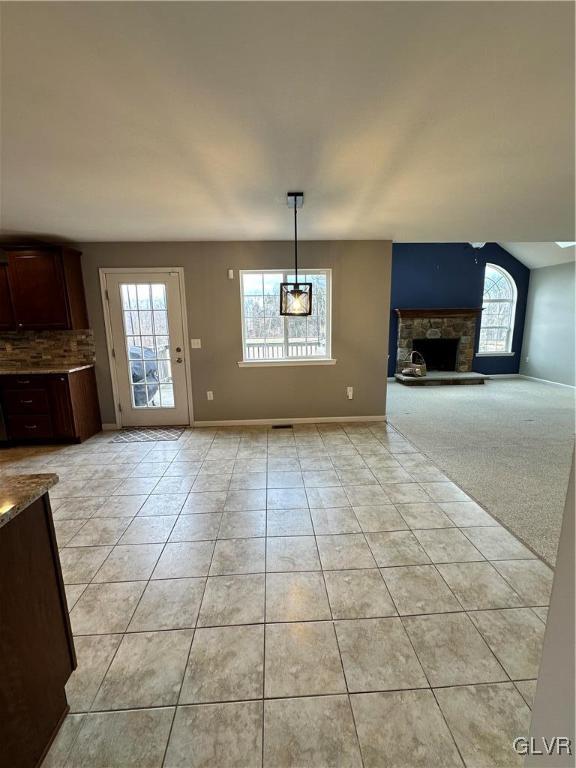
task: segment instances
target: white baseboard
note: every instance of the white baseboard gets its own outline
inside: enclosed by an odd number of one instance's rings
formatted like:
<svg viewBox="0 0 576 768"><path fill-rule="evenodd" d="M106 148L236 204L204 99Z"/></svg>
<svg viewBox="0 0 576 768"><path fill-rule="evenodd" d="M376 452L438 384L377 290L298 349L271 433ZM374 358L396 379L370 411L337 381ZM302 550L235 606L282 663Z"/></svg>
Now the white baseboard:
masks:
<svg viewBox="0 0 576 768"><path fill-rule="evenodd" d="M115 422L113 423L102 423L102 431L110 431L117 430L121 427Z"/></svg>
<svg viewBox="0 0 576 768"><path fill-rule="evenodd" d="M255 426L316 423L345 422L386 422L386 415L370 415L368 416L342 416L320 417L304 417L268 419L250 419L226 420L194 421L193 427L246 426Z"/></svg>
<svg viewBox="0 0 576 768"><path fill-rule="evenodd" d="M537 382L549 384L554 386L565 387L572 389L576 389L576 387L572 385L562 383L535 377L522 374L518 374L519 377L528 380L537 381Z"/></svg>

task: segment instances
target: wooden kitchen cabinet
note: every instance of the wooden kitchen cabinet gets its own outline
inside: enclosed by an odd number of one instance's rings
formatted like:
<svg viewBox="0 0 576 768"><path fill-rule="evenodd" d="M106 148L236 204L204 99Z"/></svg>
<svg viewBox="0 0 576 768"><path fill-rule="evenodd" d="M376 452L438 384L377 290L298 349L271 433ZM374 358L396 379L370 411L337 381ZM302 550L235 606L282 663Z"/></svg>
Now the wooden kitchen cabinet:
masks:
<svg viewBox="0 0 576 768"><path fill-rule="evenodd" d="M81 269L80 252L61 246L3 246L2 251L2 268L0 276L0 302L7 305L0 312L0 325L5 328L28 330L78 330L89 328ZM2 290L7 298L2 301Z"/></svg>
<svg viewBox="0 0 576 768"><path fill-rule="evenodd" d="M61 440L81 442L101 430L101 423L94 368L88 367L61 373L21 373L0 375L0 401L5 420L8 440L15 443L42 440Z"/></svg>
<svg viewBox="0 0 576 768"><path fill-rule="evenodd" d="M0 263L0 330L7 330L15 327L15 321L12 306L8 280L8 265Z"/></svg>
<svg viewBox="0 0 576 768"><path fill-rule="evenodd" d="M2 585L0 647L0 753L0 763L8 768L38 768L69 709L64 686L77 665L48 494L44 493L0 527L0 581ZM0 480L0 507L6 497L5 508L9 505L14 497L6 483Z"/></svg>

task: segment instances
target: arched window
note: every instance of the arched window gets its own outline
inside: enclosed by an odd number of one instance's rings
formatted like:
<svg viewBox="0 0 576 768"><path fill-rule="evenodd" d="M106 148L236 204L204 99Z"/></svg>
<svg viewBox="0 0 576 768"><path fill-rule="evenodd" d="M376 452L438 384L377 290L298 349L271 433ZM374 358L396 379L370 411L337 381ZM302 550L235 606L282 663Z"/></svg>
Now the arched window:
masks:
<svg viewBox="0 0 576 768"><path fill-rule="evenodd" d="M512 339L514 327L517 292L516 285L510 274L501 267L487 263L485 269L483 301L479 346L478 353L483 354L493 354L510 353L512 348Z"/></svg>

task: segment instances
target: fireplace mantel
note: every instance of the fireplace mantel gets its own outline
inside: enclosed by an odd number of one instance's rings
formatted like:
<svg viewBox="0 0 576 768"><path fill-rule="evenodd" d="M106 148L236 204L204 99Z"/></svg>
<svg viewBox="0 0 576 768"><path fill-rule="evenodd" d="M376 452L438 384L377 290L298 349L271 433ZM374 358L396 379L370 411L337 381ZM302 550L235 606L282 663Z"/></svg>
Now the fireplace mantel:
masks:
<svg viewBox="0 0 576 768"><path fill-rule="evenodd" d="M439 318L449 316L478 317L482 311L482 307L475 307L473 308L436 308L432 309L428 308L396 308L395 311L399 317L414 318L414 317L423 318Z"/></svg>

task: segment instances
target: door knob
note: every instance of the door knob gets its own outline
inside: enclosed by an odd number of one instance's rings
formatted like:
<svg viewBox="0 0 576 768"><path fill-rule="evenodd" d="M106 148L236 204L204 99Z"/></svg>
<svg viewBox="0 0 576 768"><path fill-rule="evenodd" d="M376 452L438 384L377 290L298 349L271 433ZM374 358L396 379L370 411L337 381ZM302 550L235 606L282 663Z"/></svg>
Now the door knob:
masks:
<svg viewBox="0 0 576 768"><path fill-rule="evenodd" d="M180 357L179 356L176 360L177 363L182 363L182 358Z"/></svg>
<svg viewBox="0 0 576 768"><path fill-rule="evenodd" d="M176 347L176 352L179 353L182 351L181 347Z"/></svg>

